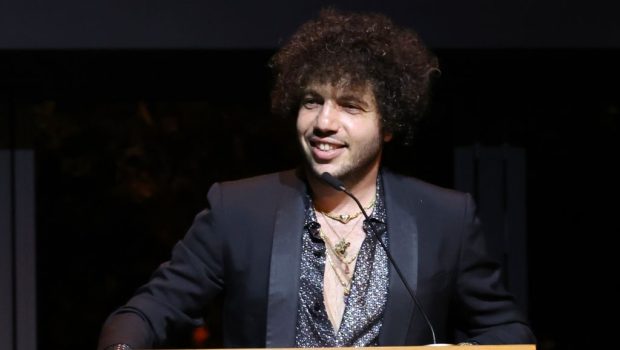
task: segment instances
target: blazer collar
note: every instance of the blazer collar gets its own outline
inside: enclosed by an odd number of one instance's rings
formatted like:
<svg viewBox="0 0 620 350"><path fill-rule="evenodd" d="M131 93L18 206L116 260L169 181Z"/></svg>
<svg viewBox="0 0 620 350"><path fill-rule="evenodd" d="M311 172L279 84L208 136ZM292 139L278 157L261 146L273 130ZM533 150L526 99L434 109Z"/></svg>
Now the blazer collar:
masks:
<svg viewBox="0 0 620 350"><path fill-rule="evenodd" d="M283 185L275 216L270 269L268 299L266 334L266 348L281 347L295 347L295 331L299 293L299 275L300 271L302 230L304 221L305 203L307 188L298 170L280 173L280 183Z"/></svg>
<svg viewBox="0 0 620 350"><path fill-rule="evenodd" d="M415 198L408 198L404 193L398 176L386 170L382 170L385 195L385 202L388 220L389 250L411 288L415 291L417 287L418 259L418 233L415 215L410 210L415 207L412 202ZM379 338L379 345L406 345L407 334L414 311L415 305L405 286L390 263L388 297L383 319L382 329Z"/></svg>

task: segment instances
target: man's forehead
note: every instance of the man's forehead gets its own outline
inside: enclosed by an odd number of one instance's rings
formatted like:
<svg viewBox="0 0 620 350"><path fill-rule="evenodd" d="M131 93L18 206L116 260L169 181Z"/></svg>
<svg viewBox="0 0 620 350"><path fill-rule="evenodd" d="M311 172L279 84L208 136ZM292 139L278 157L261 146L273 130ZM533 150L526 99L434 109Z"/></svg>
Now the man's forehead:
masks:
<svg viewBox="0 0 620 350"><path fill-rule="evenodd" d="M334 97L349 97L363 99L370 98L375 99L369 82L353 84L349 81L342 80L337 83L314 82L310 84L308 84L304 90L305 93L317 93L321 95L328 95Z"/></svg>

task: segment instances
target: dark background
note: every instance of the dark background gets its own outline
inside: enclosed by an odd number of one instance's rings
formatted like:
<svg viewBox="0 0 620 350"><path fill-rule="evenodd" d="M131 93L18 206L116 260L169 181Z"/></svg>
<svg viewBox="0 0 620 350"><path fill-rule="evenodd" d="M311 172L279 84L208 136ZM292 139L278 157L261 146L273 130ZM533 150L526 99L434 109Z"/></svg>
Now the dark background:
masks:
<svg viewBox="0 0 620 350"><path fill-rule="evenodd" d="M9 147L32 147L36 150L38 328L39 348L93 349L101 325L107 314L126 300L168 256L171 247L184 233L195 214L205 206L206 191L214 181L228 180L292 167L298 161L290 124L269 115L270 75L267 62L277 46L300 22L314 14L321 2L257 5L246 0L237 7L191 1L173 5L162 2L88 5L66 0L54 5L27 2L0 5L0 104L7 119ZM541 349L578 349L616 340L607 317L614 318L614 239L619 232L617 198L620 101L620 34L611 6L572 4L568 2L472 2L466 6L457 1L402 1L373 5L353 2L339 7L378 9L419 30L439 58L442 74L435 88L430 113L412 147L400 153L399 170L437 184L453 187L453 148L461 146L513 146L525 149L527 157L527 221L530 298L529 315ZM216 334L200 346L218 346ZM210 314L212 334L218 330L215 316Z"/></svg>

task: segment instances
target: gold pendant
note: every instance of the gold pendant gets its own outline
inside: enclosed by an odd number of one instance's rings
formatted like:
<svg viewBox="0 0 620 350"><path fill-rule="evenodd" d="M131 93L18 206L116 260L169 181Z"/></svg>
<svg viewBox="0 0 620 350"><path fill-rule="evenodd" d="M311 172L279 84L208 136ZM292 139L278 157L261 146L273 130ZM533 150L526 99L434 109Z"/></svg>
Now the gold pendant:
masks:
<svg viewBox="0 0 620 350"><path fill-rule="evenodd" d="M351 244L343 239L342 239L335 245L334 249L337 254L343 258L346 257L346 251L347 249L350 245Z"/></svg>
<svg viewBox="0 0 620 350"><path fill-rule="evenodd" d="M340 220L343 224L347 224L352 218L351 219L351 215L347 214L342 214L340 215L339 216Z"/></svg>
<svg viewBox="0 0 620 350"><path fill-rule="evenodd" d="M324 215L329 218L340 222L343 224L347 224L352 220L356 218L360 215L361 215L361 211L353 214L332 214L324 212L320 212Z"/></svg>
<svg viewBox="0 0 620 350"><path fill-rule="evenodd" d="M351 287L348 286L344 287L344 294L345 296L349 296L350 294L350 288Z"/></svg>

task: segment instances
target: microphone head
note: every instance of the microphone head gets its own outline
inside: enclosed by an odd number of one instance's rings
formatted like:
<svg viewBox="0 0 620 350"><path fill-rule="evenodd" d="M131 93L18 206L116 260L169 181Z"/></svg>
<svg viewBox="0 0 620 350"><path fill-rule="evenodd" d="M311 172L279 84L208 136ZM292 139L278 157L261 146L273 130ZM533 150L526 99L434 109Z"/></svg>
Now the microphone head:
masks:
<svg viewBox="0 0 620 350"><path fill-rule="evenodd" d="M328 184L335 189L339 191L346 191L346 189L343 183L339 180L327 172L325 172L321 174L320 178Z"/></svg>

